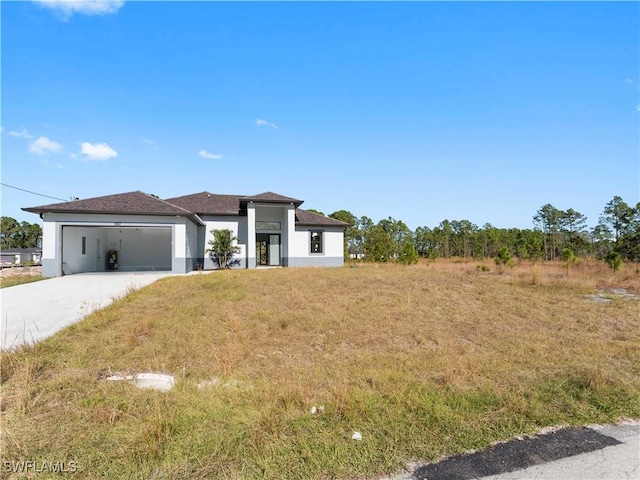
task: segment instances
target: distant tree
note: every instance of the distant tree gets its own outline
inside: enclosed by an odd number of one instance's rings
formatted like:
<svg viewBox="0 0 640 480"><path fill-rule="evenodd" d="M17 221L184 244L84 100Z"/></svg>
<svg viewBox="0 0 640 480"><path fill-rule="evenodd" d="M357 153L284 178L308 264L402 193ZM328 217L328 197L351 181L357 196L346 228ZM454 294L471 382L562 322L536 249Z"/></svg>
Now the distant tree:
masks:
<svg viewBox="0 0 640 480"><path fill-rule="evenodd" d="M354 252L352 252L358 255L358 256L366 254L365 249L366 238L373 227L375 225L372 219L366 216L363 216L359 218L358 217L355 227L352 231L353 236Z"/></svg>
<svg viewBox="0 0 640 480"><path fill-rule="evenodd" d="M591 245L591 249L597 258L604 259L608 253L612 250L614 246L612 233L606 225L599 223L590 231Z"/></svg>
<svg viewBox="0 0 640 480"><path fill-rule="evenodd" d="M560 231L561 219L564 213L550 204L546 204L538 210L533 218L534 223L543 233L543 244L544 260L554 260L558 254L558 250L560 247Z"/></svg>
<svg viewBox="0 0 640 480"><path fill-rule="evenodd" d="M498 251L495 261L496 265L500 265L512 267L513 263L511 259L511 255L507 247L501 247Z"/></svg>
<svg viewBox="0 0 640 480"><path fill-rule="evenodd" d="M570 207L568 210L561 212L560 227L566 238L566 243L574 252L587 247L588 243L581 234L586 230L587 217Z"/></svg>
<svg viewBox="0 0 640 480"><path fill-rule="evenodd" d="M629 226L633 217L633 209L626 204L620 196L615 196L612 200L606 204L604 209L603 214L600 218L600 224L613 230L614 236L614 241L617 242L620 237L626 230Z"/></svg>
<svg viewBox="0 0 640 480"><path fill-rule="evenodd" d="M10 217L2 216L0 220L0 245L4 248L15 248L14 242L15 235L19 228L19 224L14 218Z"/></svg>
<svg viewBox="0 0 640 480"><path fill-rule="evenodd" d="M414 233L414 241L415 247L419 256L424 258L429 256L431 252L435 252L435 244L434 240L433 231L428 227L417 227Z"/></svg>
<svg viewBox="0 0 640 480"><path fill-rule="evenodd" d="M229 268L239 263L239 259L233 259L234 254L240 253L240 247L234 244L238 239L234 236L232 231L228 229L223 229L219 230L210 230L214 237L208 242L210 246L207 250L212 259L218 266L218 268L223 269Z"/></svg>
<svg viewBox="0 0 640 480"><path fill-rule="evenodd" d="M622 259L619 253L614 251L612 251L607 255L605 261L606 259L607 264L616 272L619 270L622 265Z"/></svg>
<svg viewBox="0 0 640 480"><path fill-rule="evenodd" d="M619 239L616 250L621 254L621 256L631 261L640 261L640 202L635 206L637 207L631 209L630 216L630 220L624 232Z"/></svg>
<svg viewBox="0 0 640 480"><path fill-rule="evenodd" d="M449 220L445 219L440 224L437 228L438 228L438 233L441 239L442 251L442 255L444 258L448 258L451 256L451 252L450 248L451 244L451 238L453 233L453 229Z"/></svg>
<svg viewBox="0 0 640 480"><path fill-rule="evenodd" d="M417 252L413 242L409 237L405 242L399 255L397 261L402 264L407 265L414 264L418 263L418 252Z"/></svg>
<svg viewBox="0 0 640 480"><path fill-rule="evenodd" d="M42 235L42 230L40 225L31 223L24 221L20 223L11 217L4 216L0 218L0 247L4 249L11 248L30 248L39 247L38 242Z"/></svg>
<svg viewBox="0 0 640 480"><path fill-rule="evenodd" d="M366 231L364 235L364 248L366 259L375 262L386 262L390 260L393 249L393 242L387 231L381 225L374 225Z"/></svg>
<svg viewBox="0 0 640 480"><path fill-rule="evenodd" d="M386 231L391 241L391 249L388 255L392 258L397 258L407 239L412 239L412 232L403 221L390 217L386 219L382 219L377 224Z"/></svg>
<svg viewBox="0 0 640 480"><path fill-rule="evenodd" d="M314 213L320 215L324 216L324 213L315 209L306 209L306 211Z"/></svg>
<svg viewBox="0 0 640 480"><path fill-rule="evenodd" d="M328 215L329 217L349 224L349 226L345 229L344 240L344 255L345 259L349 258L350 254L358 254L357 248L359 235L357 223L357 218L350 212L346 210L339 210Z"/></svg>
<svg viewBox="0 0 640 480"><path fill-rule="evenodd" d="M570 267L574 264L576 263L576 257L572 249L568 248L564 248L562 252L562 259L564 263L566 270L567 275L569 275Z"/></svg>

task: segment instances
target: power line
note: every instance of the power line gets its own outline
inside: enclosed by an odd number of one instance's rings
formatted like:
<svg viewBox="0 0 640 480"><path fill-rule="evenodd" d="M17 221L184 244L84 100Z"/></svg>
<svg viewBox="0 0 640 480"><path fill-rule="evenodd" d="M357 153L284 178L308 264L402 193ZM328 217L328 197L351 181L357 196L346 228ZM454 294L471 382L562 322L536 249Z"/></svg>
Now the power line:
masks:
<svg viewBox="0 0 640 480"><path fill-rule="evenodd" d="M64 201L68 201L68 200L60 198L42 194L28 190L17 187L0 182L0 185L11 188L21 191L40 196L53 199Z"/></svg>

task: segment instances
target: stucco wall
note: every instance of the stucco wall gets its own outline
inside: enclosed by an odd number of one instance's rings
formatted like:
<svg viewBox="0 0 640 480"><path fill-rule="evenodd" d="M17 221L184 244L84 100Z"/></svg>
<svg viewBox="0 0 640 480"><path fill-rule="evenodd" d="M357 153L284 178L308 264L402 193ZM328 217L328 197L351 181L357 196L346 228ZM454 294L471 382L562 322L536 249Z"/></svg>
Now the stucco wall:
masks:
<svg viewBox="0 0 640 480"><path fill-rule="evenodd" d="M296 226L294 234L294 241L290 243L290 254L288 260L289 266L341 266L344 264L343 253L343 229L338 227L308 227ZM312 254L310 247L310 231L319 231L323 232L323 253L317 254Z"/></svg>
<svg viewBox="0 0 640 480"><path fill-rule="evenodd" d="M59 276L63 274L62 258L66 264L67 273L75 273L89 271L101 271L106 263L106 252L111 249L119 250L119 266L121 270L170 270L180 274L193 270L198 247L198 236L197 227L188 217L162 216L87 214L57 214L44 214L42 267L44 276ZM87 238L87 254L81 254L83 235ZM99 237L101 241L100 257L98 260L97 243ZM61 238L64 226L65 238ZM120 250L121 240L124 246Z"/></svg>
<svg viewBox="0 0 640 480"><path fill-rule="evenodd" d="M194 270L198 268L198 264L201 264L201 254L198 248L198 226L188 220L186 223L186 247L185 270L188 271Z"/></svg>
<svg viewBox="0 0 640 480"><path fill-rule="evenodd" d="M214 238L212 230L221 230L228 229L232 231L233 236L238 238L236 244L240 247L241 251L233 257L240 262L234 267L239 268L246 268L246 248L247 236L246 217L226 216L205 216L201 219L207 224L204 228L204 248L202 254L204 262L204 269L207 270L218 268L206 251L210 246L210 242Z"/></svg>

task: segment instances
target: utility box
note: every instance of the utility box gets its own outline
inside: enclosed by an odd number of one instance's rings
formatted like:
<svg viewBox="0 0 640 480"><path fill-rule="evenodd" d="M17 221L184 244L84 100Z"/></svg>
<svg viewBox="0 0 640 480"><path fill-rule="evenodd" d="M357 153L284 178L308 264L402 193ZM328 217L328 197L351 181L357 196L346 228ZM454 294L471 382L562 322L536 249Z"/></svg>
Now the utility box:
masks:
<svg viewBox="0 0 640 480"><path fill-rule="evenodd" d="M112 271L114 271L118 269L118 252L116 251L108 251L107 260L107 270Z"/></svg>

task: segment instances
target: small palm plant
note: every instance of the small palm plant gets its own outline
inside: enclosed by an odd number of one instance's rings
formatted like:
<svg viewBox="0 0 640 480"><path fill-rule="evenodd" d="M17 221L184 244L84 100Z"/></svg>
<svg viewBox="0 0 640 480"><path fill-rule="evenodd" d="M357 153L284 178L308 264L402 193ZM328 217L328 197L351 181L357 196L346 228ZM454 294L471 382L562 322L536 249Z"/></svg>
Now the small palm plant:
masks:
<svg viewBox="0 0 640 480"><path fill-rule="evenodd" d="M240 247L234 243L238 240L230 229L222 229L220 230L210 230L214 237L208 242L210 246L207 250L213 261L217 264L219 269L226 269L240 262L238 259L233 259L233 256L241 251Z"/></svg>

